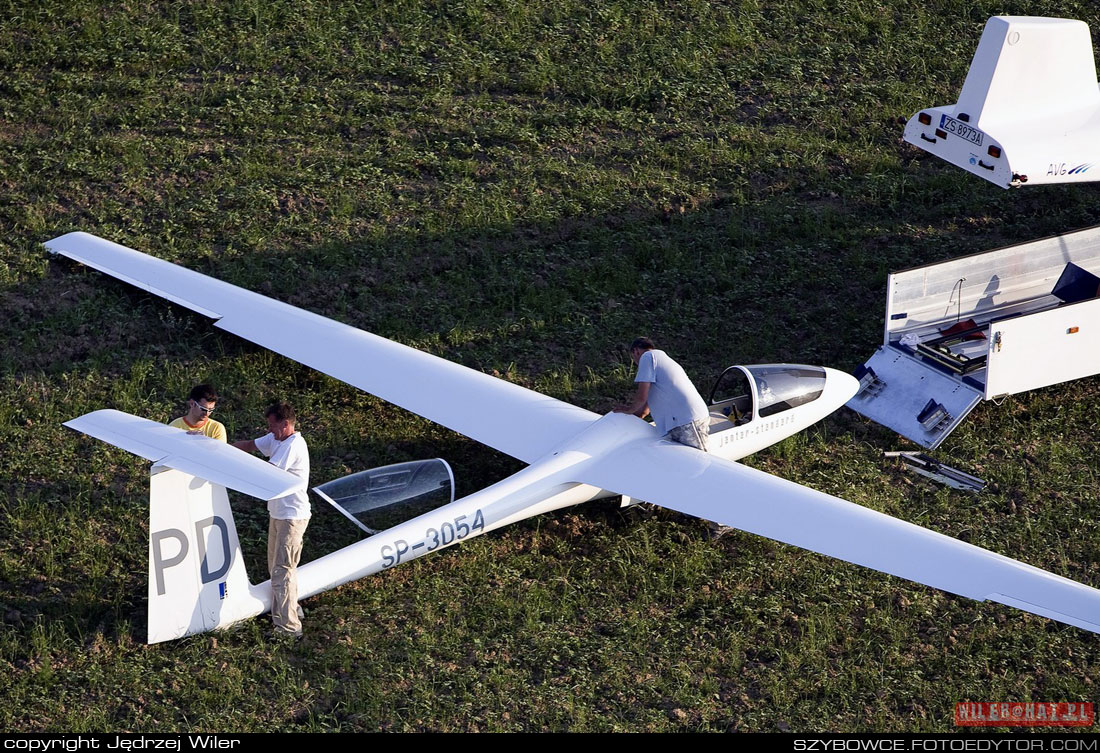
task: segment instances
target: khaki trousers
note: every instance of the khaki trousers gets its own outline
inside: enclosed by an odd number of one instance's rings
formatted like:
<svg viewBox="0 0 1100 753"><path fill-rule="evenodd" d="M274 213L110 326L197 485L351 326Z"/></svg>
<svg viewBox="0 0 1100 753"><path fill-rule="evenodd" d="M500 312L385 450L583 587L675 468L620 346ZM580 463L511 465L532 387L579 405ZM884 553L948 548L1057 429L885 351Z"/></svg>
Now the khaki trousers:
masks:
<svg viewBox="0 0 1100 753"><path fill-rule="evenodd" d="M706 452L708 448L709 430L709 418L678 426L670 430L666 436L672 441L699 449Z"/></svg>
<svg viewBox="0 0 1100 753"><path fill-rule="evenodd" d="M302 634L302 625L297 613L297 594L296 569L302 553L303 538L309 519L297 519L289 520L270 518L269 523L268 554L268 562L272 591L272 618L276 631L297 635Z"/></svg>

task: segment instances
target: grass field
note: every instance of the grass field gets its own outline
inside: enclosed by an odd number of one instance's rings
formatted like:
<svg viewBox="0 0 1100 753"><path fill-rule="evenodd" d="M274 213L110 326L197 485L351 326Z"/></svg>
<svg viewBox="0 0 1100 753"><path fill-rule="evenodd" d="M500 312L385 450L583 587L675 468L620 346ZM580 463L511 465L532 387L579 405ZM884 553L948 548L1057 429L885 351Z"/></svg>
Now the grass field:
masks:
<svg viewBox="0 0 1100 753"><path fill-rule="evenodd" d="M1098 223L1095 186L999 189L901 143L902 122L920 107L955 102L986 17L999 13L1077 17L1100 29L1094 2L797 0L576 2L565 0L349 3L270 0L105 3L0 1L0 698L0 730L493 731L951 730L954 703L964 700L1096 701L1100 646L1092 634L997 605L980 604L741 533L711 543L704 523L674 514L599 503L544 516L308 600L307 639L292 649L266 644L261 620L232 631L146 647L147 464L61 427L62 421L107 406L165 421L179 414L191 384L210 379L225 396L218 414L235 439L259 434L264 404L280 395L297 405L312 452L314 482L398 460L443 456L466 494L519 469L518 462L226 334L183 309L45 253L42 241L82 229L601 412L631 393L632 366L622 344L648 332L705 388L729 363L806 362L852 370L879 344L888 272ZM880 456L907 443L845 410L747 463L1087 583L1100 585L1096 442L1100 381L1092 378L980 406L937 455L990 481L980 497L927 485ZM342 518L316 504L305 556L309 560L356 539ZM266 512L236 496L237 522L254 579L261 579Z"/></svg>

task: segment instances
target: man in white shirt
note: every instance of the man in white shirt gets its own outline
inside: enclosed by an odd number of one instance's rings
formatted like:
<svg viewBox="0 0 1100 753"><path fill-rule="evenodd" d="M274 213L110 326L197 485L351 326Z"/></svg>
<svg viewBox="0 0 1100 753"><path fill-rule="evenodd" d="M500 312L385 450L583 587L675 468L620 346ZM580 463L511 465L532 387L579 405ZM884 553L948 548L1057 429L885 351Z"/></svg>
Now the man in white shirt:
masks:
<svg viewBox="0 0 1100 753"><path fill-rule="evenodd" d="M297 601L296 569L302 552L303 537L311 515L307 493L304 489L289 495L268 501L269 521L268 560L272 591L272 615L275 636L302 637L301 616ZM308 448L302 435L296 431L296 416L292 407L285 403L277 403L270 406L265 412L269 433L254 440L244 440L232 443L235 447L250 452L258 451L269 458L270 463L303 479L308 486L309 466Z"/></svg>
<svg viewBox="0 0 1100 753"><path fill-rule="evenodd" d="M628 413L643 418L651 412L659 431L670 440L706 451L709 432L709 412L705 403L681 366L661 350L656 350L652 341L646 337L638 337L631 345L631 356L638 369L635 380L637 388L633 401L627 405L617 408L616 412Z"/></svg>

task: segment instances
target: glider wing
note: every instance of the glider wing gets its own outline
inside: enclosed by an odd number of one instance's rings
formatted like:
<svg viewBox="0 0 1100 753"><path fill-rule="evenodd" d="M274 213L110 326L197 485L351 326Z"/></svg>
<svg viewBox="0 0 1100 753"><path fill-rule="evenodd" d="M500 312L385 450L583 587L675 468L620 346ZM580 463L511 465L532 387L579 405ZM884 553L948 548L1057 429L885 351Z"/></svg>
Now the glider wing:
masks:
<svg viewBox="0 0 1100 753"><path fill-rule="evenodd" d="M1100 632L1100 590L1093 588L950 537L772 475L683 446L650 440L626 443L578 470L578 481L860 565L977 600L991 600L1094 632Z"/></svg>
<svg viewBox="0 0 1100 753"><path fill-rule="evenodd" d="M308 366L530 464L599 418L586 410L489 375L326 318L83 232L73 232L46 242L46 248L217 320L217 327Z"/></svg>

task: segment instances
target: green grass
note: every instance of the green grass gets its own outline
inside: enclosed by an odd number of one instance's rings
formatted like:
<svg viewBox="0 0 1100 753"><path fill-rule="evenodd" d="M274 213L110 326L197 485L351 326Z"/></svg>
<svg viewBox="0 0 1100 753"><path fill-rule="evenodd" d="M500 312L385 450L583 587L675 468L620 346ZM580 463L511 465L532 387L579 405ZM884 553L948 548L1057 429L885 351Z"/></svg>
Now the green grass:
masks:
<svg viewBox="0 0 1100 753"><path fill-rule="evenodd" d="M704 390L729 363L796 361L853 369L879 342L888 272L1097 223L1092 186L1000 190L900 143L902 121L922 106L955 102L986 17L998 13L1065 16L1100 24L1092 2L733 0L726 2L325 2L131 2L124 5L0 3L0 694L0 728L22 731L147 730L950 730L956 700L1093 700L1100 653L1091 634L1000 606L971 602L741 533L710 543L704 524L667 512L621 511L608 502L541 517L308 600L307 641L291 650L263 643L262 624L145 647L146 464L61 427L63 420L106 406L166 421L179 413L188 387L208 378L226 395L218 414L235 438L260 431L264 403L283 395L301 412L317 481L385 463L442 455L454 465L461 494L518 471L519 463L213 328L206 319L44 253L39 243L80 228L601 412L630 393L631 369L622 344L646 332L680 360ZM1100 384L1093 378L980 406L937 454L991 481L978 498L928 485L880 456L904 442L846 411L749 461L752 465L1077 579L1100 585L1094 452ZM233 497L250 573L260 578L266 525L262 505ZM316 506L305 557L313 558L356 539L340 517Z"/></svg>

